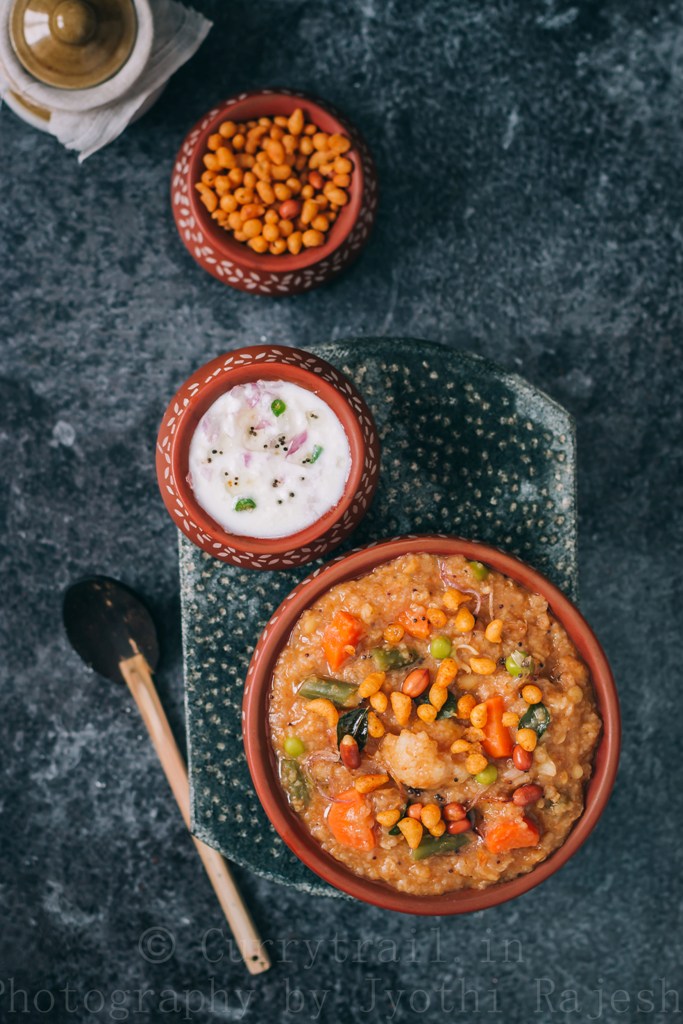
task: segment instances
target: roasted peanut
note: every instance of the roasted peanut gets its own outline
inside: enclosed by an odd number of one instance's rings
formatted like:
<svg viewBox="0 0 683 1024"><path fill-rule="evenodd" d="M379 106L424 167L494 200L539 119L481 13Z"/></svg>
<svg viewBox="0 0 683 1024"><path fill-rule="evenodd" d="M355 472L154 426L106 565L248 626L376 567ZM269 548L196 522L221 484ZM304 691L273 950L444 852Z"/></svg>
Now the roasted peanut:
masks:
<svg viewBox="0 0 683 1024"><path fill-rule="evenodd" d="M427 688L430 682L429 671L426 669L413 669L403 682L402 693L410 698L414 698L422 694Z"/></svg>
<svg viewBox="0 0 683 1024"><path fill-rule="evenodd" d="M513 794L512 799L513 803L518 806L526 806L536 802L543 797L543 790L540 785L532 784L527 784L516 789Z"/></svg>
<svg viewBox="0 0 683 1024"><path fill-rule="evenodd" d="M466 809L461 803L455 802L450 802L444 806L442 814L445 820L449 822L459 821L466 817Z"/></svg>
<svg viewBox="0 0 683 1024"><path fill-rule="evenodd" d="M293 220L300 215L302 205L298 200L290 199L282 203L279 208L280 217L284 219Z"/></svg>
<svg viewBox="0 0 683 1024"><path fill-rule="evenodd" d="M449 835L456 835L464 833L472 829L471 821L466 817L459 820L450 822L447 827L447 831Z"/></svg>
<svg viewBox="0 0 683 1024"><path fill-rule="evenodd" d="M356 770L360 765L361 761L360 752L357 741L350 735L346 734L342 739L339 745L340 757L345 767L350 770Z"/></svg>

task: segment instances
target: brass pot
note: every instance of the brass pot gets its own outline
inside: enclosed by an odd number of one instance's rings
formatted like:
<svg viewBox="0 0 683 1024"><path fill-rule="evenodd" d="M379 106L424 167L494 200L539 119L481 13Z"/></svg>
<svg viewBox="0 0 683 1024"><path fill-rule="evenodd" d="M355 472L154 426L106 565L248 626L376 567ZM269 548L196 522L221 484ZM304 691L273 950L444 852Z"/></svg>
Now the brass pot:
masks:
<svg viewBox="0 0 683 1024"><path fill-rule="evenodd" d="M125 93L142 73L150 56L153 39L153 19L148 0L15 0L0 15L0 66L12 88L12 98L21 105L20 115L31 121L37 119L48 122L52 110L80 111L92 109L113 101Z"/></svg>

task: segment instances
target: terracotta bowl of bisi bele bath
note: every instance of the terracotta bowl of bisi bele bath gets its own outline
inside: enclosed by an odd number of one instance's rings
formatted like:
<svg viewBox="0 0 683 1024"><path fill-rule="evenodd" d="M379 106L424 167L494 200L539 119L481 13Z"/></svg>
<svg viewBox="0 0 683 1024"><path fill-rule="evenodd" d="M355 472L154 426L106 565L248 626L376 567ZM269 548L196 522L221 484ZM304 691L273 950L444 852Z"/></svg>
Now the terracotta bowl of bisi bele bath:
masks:
<svg viewBox="0 0 683 1024"><path fill-rule="evenodd" d="M282 346L253 346L222 355L201 367L182 385L166 409L158 435L156 457L158 483L166 508L178 528L196 545L216 558L243 567L258 569L286 569L326 555L346 538L367 512L379 480L380 450L375 422L365 402L347 378L325 361L303 350Z"/></svg>
<svg viewBox="0 0 683 1024"><path fill-rule="evenodd" d="M370 234L377 208L377 178L370 152L357 130L327 103L287 89L243 93L216 105L192 128L181 145L172 174L171 195L173 214L182 242L200 266L221 281L237 289L261 295L282 296L305 292L333 278L358 257ZM249 215L237 229L227 222L247 210ZM317 221L304 206L307 199L319 205Z"/></svg>
<svg viewBox="0 0 683 1024"><path fill-rule="evenodd" d="M616 688L606 656L587 622L568 598L534 568L495 548L463 539L430 535L403 537L358 550L325 566L300 583L277 609L258 640L247 675L243 703L245 752L255 789L272 824L293 853L326 882L352 896L385 909L421 915L449 915L486 909L523 894L555 874L585 842L606 807L617 771L620 742L620 715ZM468 694L470 703L487 699L493 730L479 720L487 769L468 765L469 753L449 748L454 736L474 738L459 696ZM438 720L425 714L438 678L445 637L452 659L460 662ZM417 589L428 608L397 616L406 627L404 651L396 637L390 638L385 624ZM423 831L409 850L410 829L399 835L398 817L413 830L424 806L444 811L439 829L423 815ZM412 695L407 681L424 673L432 680L405 717L403 705ZM520 622L514 615L527 615L529 652L516 659ZM506 616L495 647L483 634L492 614ZM344 647L340 668L338 640L356 613L354 646ZM341 751L354 736L361 750L360 763ZM467 607L471 623L463 627L446 618ZM412 626L426 612L434 626L429 633ZM491 666L472 658L485 644ZM446 775L428 781L446 757ZM354 690L361 680L374 681L363 694ZM385 673L378 673L377 651L383 653ZM381 808L392 808L393 819L382 820ZM502 720L505 708L517 722ZM516 675L521 664L532 674ZM458 640L460 628L472 631Z"/></svg>

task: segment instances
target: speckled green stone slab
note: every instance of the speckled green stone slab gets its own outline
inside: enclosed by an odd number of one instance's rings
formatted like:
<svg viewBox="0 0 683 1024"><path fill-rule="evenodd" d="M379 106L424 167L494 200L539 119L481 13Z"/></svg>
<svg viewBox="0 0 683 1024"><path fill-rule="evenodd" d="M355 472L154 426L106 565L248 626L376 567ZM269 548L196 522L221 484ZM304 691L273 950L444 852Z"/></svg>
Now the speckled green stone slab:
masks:
<svg viewBox="0 0 683 1024"><path fill-rule="evenodd" d="M382 444L381 479L372 508L358 530L335 554L403 533L448 533L491 543L522 558L547 575L573 599L577 593L574 424L566 411L523 380L476 356L414 339L354 339L316 346L314 351L344 372L356 384L374 413ZM256 572L232 567L209 557L180 535L180 568L190 777L194 834L236 862L268 878L317 894L340 895L307 869L288 850L268 822L252 787L241 743L242 684L258 634L282 599L316 564L284 572Z"/></svg>

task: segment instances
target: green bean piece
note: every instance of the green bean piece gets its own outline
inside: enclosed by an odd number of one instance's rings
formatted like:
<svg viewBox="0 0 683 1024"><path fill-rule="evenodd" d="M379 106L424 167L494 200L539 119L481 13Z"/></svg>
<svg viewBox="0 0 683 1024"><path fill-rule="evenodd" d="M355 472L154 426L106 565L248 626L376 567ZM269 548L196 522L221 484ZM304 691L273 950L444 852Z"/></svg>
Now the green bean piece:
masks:
<svg viewBox="0 0 683 1024"><path fill-rule="evenodd" d="M470 841L465 834L451 835L446 834L440 837L427 836L423 837L419 845L416 849L412 850L412 856L414 860L421 860L434 855L455 852Z"/></svg>
<svg viewBox="0 0 683 1024"><path fill-rule="evenodd" d="M489 574L489 570L486 565L479 561L470 561L468 565L474 577L479 581L485 580Z"/></svg>
<svg viewBox="0 0 683 1024"><path fill-rule="evenodd" d="M280 765L280 776L282 784L288 795L292 807L298 811L306 807L310 800L311 792L308 777L296 760L289 758L282 761Z"/></svg>
<svg viewBox="0 0 683 1024"><path fill-rule="evenodd" d="M326 698L338 707L344 707L350 703L358 688L358 684L343 681L328 677L312 676L305 679L298 688L298 695L308 699Z"/></svg>
<svg viewBox="0 0 683 1024"><path fill-rule="evenodd" d="M239 512L256 509L256 502L251 498L239 498L235 504L234 509L235 511Z"/></svg>
<svg viewBox="0 0 683 1024"><path fill-rule="evenodd" d="M539 738L542 736L549 726L551 719L550 713L545 705L541 702L529 706L527 710L519 721L518 729L530 729L534 730Z"/></svg>
<svg viewBox="0 0 683 1024"><path fill-rule="evenodd" d="M274 415L278 417L283 414L286 409L286 403L281 399L275 399L271 404L271 409Z"/></svg>
<svg viewBox="0 0 683 1024"><path fill-rule="evenodd" d="M375 648L370 652L378 670L385 671L402 668L409 666L420 660L420 655L415 649L403 646L393 647L383 647Z"/></svg>

